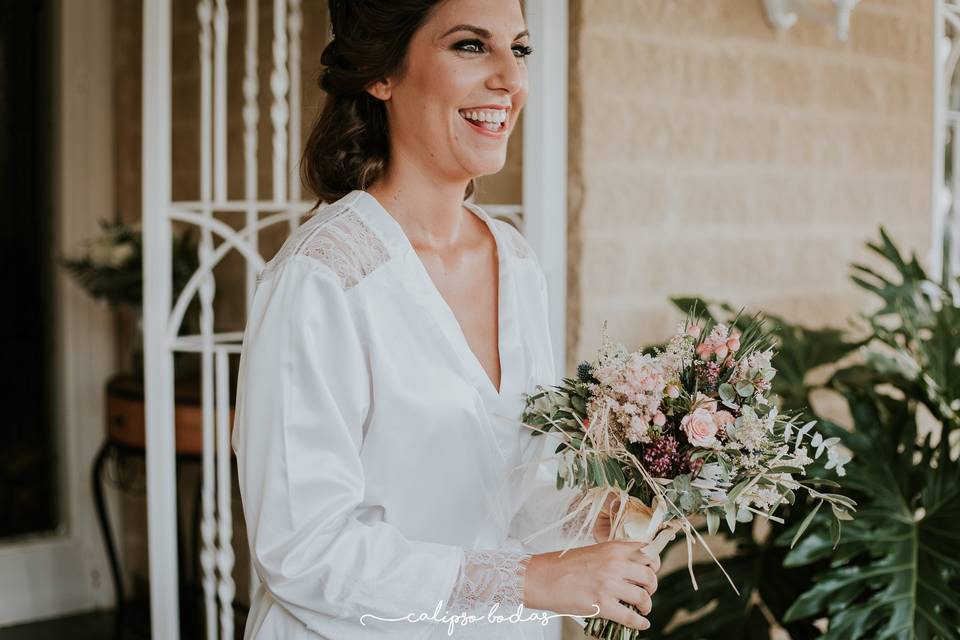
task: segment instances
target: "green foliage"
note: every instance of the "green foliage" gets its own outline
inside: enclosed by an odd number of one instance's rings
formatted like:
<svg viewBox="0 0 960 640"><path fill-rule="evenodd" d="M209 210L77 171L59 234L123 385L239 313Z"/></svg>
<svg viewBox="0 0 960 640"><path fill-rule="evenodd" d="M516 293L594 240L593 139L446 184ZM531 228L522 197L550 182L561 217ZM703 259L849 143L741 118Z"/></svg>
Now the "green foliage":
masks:
<svg viewBox="0 0 960 640"><path fill-rule="evenodd" d="M960 389L960 309L952 305L946 291L929 281L915 257L905 260L888 236L881 229L881 242L868 245L892 265L899 283L861 265L854 265L854 282L881 298L882 307L868 319L874 335L874 350L864 364L838 371L829 385L846 398L854 422L851 432L834 426L833 431L854 453L856 464L849 465L845 486L862 503L856 520L848 525L830 566L785 614L789 621L827 615L831 623L826 638L925 638L951 640L960 638L960 470L954 438L959 428L956 410ZM799 566L831 557L823 526L786 557L787 566ZM936 432L918 435L917 406L925 406L940 425Z"/></svg>
<svg viewBox="0 0 960 640"><path fill-rule="evenodd" d="M929 280L915 257L907 261L881 228L881 242L868 244L870 249L888 261L893 267L899 283L863 265L853 264L853 280L863 288L877 295L884 305L868 319L877 343L887 347L887 351L872 354L871 365L912 398L922 402L939 421L946 423L950 429L960 426L960 356L960 307L951 304L951 295L942 286Z"/></svg>
<svg viewBox="0 0 960 640"><path fill-rule="evenodd" d="M905 258L882 228L879 241L867 246L889 264L890 277L863 265L853 265L853 282L879 298L879 309L865 318L871 334L865 341L850 341L837 329L808 329L767 314L776 345L774 389L786 409L806 410L814 387L808 382L810 370L836 364L862 346L863 361L835 372L826 387L845 398L853 421L847 428L818 418L824 436L838 438L853 453L841 490L859 503L855 520L844 522L838 545L839 523L807 500L779 511L787 522L763 540L755 540L747 530L721 534L737 542L736 554L722 561L742 591L740 598L727 586L718 568L710 562L694 565L701 590L693 592L685 569L661 578L648 637L669 639L769 638L772 621L785 628L792 638L960 639L960 463L957 458L960 402L960 308L953 305L947 290L929 280L915 257ZM698 611L712 604L708 616L666 630L669 619L677 610ZM925 407L939 425L934 435L918 436L918 408ZM731 316L734 309L692 298L678 298L673 301L684 312L696 304L702 313L712 305ZM810 526L806 536L792 551L788 547L806 520ZM813 620L828 619L826 635L813 626Z"/></svg>
<svg viewBox="0 0 960 640"><path fill-rule="evenodd" d="M843 375L834 383L846 396L854 419L854 430L849 433L834 424L832 429L854 453L856 464L849 464L843 487L861 503L854 521L847 523L837 551L833 551L829 532L822 524L784 558L786 567L799 567L829 559L832 566L820 572L814 584L796 600L784 617L789 621L824 616L830 617L829 639L868 638L960 638L960 526L960 464L950 458L946 439L933 447L930 437L918 439L914 404L879 393L873 385L845 384Z"/></svg>

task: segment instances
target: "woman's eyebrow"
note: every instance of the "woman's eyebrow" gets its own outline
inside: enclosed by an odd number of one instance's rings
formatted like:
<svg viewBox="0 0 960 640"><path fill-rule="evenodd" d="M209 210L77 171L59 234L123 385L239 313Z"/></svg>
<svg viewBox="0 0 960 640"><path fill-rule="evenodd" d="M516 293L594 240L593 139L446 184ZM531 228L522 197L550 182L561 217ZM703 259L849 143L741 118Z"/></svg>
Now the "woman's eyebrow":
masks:
<svg viewBox="0 0 960 640"><path fill-rule="evenodd" d="M464 24L459 24L449 30L440 37L444 37L458 31L470 31L482 37L489 39L492 37L491 32L486 29L474 25ZM516 35L514 39L518 39L529 34L529 30L524 30Z"/></svg>

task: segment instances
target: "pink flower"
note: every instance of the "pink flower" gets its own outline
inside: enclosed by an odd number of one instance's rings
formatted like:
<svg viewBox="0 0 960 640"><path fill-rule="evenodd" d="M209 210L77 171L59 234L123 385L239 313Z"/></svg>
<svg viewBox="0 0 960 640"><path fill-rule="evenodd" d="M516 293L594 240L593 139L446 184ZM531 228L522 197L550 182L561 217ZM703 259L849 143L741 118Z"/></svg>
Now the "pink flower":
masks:
<svg viewBox="0 0 960 640"><path fill-rule="evenodd" d="M714 417L713 413L704 408L697 408L681 420L681 427L685 432L690 443L695 446L704 447L710 447L716 443L716 434L718 429Z"/></svg>
<svg viewBox="0 0 960 640"><path fill-rule="evenodd" d="M711 346L707 343L702 343L696 347L696 353L700 359L705 361L709 359L712 354L712 350Z"/></svg>
<svg viewBox="0 0 960 640"><path fill-rule="evenodd" d="M716 411L714 418L715 422L718 426L724 428L731 424L735 422L734 416L729 412L724 410Z"/></svg>
<svg viewBox="0 0 960 640"><path fill-rule="evenodd" d="M680 394L680 390L676 385L672 385L667 388L666 392L668 397L674 399L678 398Z"/></svg>
<svg viewBox="0 0 960 640"><path fill-rule="evenodd" d="M713 399L699 391L691 407L694 410L699 409L703 409L712 414L716 412L718 407L716 400Z"/></svg>
<svg viewBox="0 0 960 640"><path fill-rule="evenodd" d="M649 446L645 448L644 457L648 471L656 477L664 477L673 478L681 472L680 467L683 461L679 453L679 442L671 435L666 435L657 439Z"/></svg>
<svg viewBox="0 0 960 640"><path fill-rule="evenodd" d="M662 412L658 412L653 419L653 423L657 426L661 427L665 425L666 421L666 416Z"/></svg>
<svg viewBox="0 0 960 640"><path fill-rule="evenodd" d="M717 356L719 360L723 360L727 356L729 352L728 346L725 344L720 344L714 351Z"/></svg>
<svg viewBox="0 0 960 640"><path fill-rule="evenodd" d="M734 336L728 339L726 343L727 346L731 352L735 352L739 350L741 346L739 338L740 337Z"/></svg>
<svg viewBox="0 0 960 640"><path fill-rule="evenodd" d="M701 327L695 324L691 325L687 328L687 335L691 336L691 337L695 338L699 337L701 331Z"/></svg>

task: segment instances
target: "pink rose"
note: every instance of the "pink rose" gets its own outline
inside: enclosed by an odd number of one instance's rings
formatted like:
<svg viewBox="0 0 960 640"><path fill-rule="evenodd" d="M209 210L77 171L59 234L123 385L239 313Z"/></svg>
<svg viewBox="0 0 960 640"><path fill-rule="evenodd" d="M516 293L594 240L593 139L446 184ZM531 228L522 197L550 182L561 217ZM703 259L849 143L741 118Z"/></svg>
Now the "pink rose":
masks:
<svg viewBox="0 0 960 640"><path fill-rule="evenodd" d="M727 356L729 352L727 344L720 344L714 351L718 358L718 360L723 360Z"/></svg>
<svg viewBox="0 0 960 640"><path fill-rule="evenodd" d="M739 350L741 346L740 341L738 337L732 337L728 339L726 344L731 352L735 352Z"/></svg>
<svg viewBox="0 0 960 640"><path fill-rule="evenodd" d="M702 343L696 347L696 352L699 358L704 361L709 360L712 354L712 349L708 343Z"/></svg>
<svg viewBox="0 0 960 640"><path fill-rule="evenodd" d="M720 410L715 413L714 419L718 427L724 428L731 424L735 422L734 416L729 412L724 410Z"/></svg>
<svg viewBox="0 0 960 640"><path fill-rule="evenodd" d="M715 437L718 429L714 418L714 414L707 410L702 408L698 408L686 416L681 421L681 427L685 432L690 443L695 446L702 447L709 447L716 443Z"/></svg>
<svg viewBox="0 0 960 640"><path fill-rule="evenodd" d="M693 324L695 325L690 325L687 329L687 335L692 336L690 337L696 338L700 336L701 330L701 326Z"/></svg>
<svg viewBox="0 0 960 640"><path fill-rule="evenodd" d="M715 400L700 392L699 391L692 405L691 409L704 409L711 413L716 413L718 406L716 400Z"/></svg>
<svg viewBox="0 0 960 640"><path fill-rule="evenodd" d="M666 423L666 416L662 412L658 412L653 418L653 422L656 426L663 427Z"/></svg>
<svg viewBox="0 0 960 640"><path fill-rule="evenodd" d="M676 385L672 385L667 388L666 393L671 399L675 399L679 397L680 393L679 389Z"/></svg>

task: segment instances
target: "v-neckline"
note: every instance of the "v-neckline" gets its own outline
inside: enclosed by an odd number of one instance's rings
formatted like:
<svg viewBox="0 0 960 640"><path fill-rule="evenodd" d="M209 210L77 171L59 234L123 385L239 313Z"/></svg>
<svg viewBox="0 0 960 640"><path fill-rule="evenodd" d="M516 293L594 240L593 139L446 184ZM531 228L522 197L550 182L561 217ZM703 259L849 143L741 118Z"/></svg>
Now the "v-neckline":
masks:
<svg viewBox="0 0 960 640"><path fill-rule="evenodd" d="M497 272L497 354L500 373L499 389L494 383L467 339L464 330L452 308L442 294L403 228L388 210L370 193L364 190L359 190L365 197L369 198L379 211L388 217L394 227L403 250L411 257L411 261L437 307L446 318L450 330L455 337L456 345L469 361L469 366L473 369L476 376L483 379L486 390L499 399L503 399L510 368L504 356L508 324L504 321L507 290L505 286L506 262L503 244L489 216L479 207L472 203L464 201L463 205L485 224L493 238L496 250Z"/></svg>

